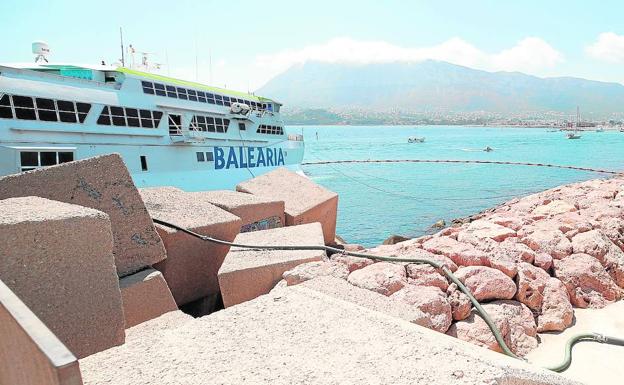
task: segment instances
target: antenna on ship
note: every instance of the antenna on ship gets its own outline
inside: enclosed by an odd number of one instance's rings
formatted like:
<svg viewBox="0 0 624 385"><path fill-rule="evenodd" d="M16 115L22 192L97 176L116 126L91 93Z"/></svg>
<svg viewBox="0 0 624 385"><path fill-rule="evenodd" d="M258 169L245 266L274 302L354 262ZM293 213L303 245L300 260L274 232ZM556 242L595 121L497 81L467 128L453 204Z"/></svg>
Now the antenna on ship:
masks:
<svg viewBox="0 0 624 385"><path fill-rule="evenodd" d="M48 63L47 57L50 53L50 49L47 43L46 43L42 41L37 41L32 43L32 53L36 55L35 59L35 63L43 62Z"/></svg>
<svg viewBox="0 0 624 385"><path fill-rule="evenodd" d="M124 49L123 38L123 34L122 27L120 27L120 38L121 56L121 66L124 67L125 65L125 58Z"/></svg>

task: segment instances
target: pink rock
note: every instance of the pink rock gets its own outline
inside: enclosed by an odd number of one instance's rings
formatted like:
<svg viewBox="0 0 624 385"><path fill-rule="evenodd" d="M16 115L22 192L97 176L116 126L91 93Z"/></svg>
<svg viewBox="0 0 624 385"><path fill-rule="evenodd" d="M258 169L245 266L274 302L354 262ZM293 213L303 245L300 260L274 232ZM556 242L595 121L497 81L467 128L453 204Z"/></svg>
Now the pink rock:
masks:
<svg viewBox="0 0 624 385"><path fill-rule="evenodd" d="M451 306L445 293L437 287L427 286L417 286L409 284L389 297L415 306L430 319L431 329L444 333L446 332L451 324L452 320Z"/></svg>
<svg viewBox="0 0 624 385"><path fill-rule="evenodd" d="M470 300L467 295L460 291L455 283L452 283L447 290L447 294L448 298L451 308L453 320L462 320L466 318L470 315L472 304Z"/></svg>
<svg viewBox="0 0 624 385"><path fill-rule="evenodd" d="M604 235L620 248L624 250L624 219L618 218L608 218L606 219L595 223L595 226L599 228ZM624 193L620 193L620 194L624 196Z"/></svg>
<svg viewBox="0 0 624 385"><path fill-rule="evenodd" d="M357 244L344 244L343 246L345 251L349 251L354 252L365 250L364 246Z"/></svg>
<svg viewBox="0 0 624 385"><path fill-rule="evenodd" d="M516 292L516 286L512 279L500 271L495 269L483 266L468 266L459 268L455 274L458 279L470 290L476 299L480 301L498 299L509 299L513 298Z"/></svg>
<svg viewBox="0 0 624 385"><path fill-rule="evenodd" d="M493 247L486 251L491 267L501 271L511 278L514 278L517 272L517 264L523 262L532 263L536 257L536 253L523 243L514 242L510 241L517 238L510 238L500 243L496 243Z"/></svg>
<svg viewBox="0 0 624 385"><path fill-rule="evenodd" d="M577 210L575 206L565 201L561 200L554 200L547 204L538 207L533 210L532 213L533 216L542 216L546 217L561 214L568 212L572 212Z"/></svg>
<svg viewBox="0 0 624 385"><path fill-rule="evenodd" d="M502 333L504 339L511 351L520 356L524 356L538 345L536 334L536 325L532 313L529 308L517 301L511 301L501 300L482 305ZM498 352L502 352L491 331L483 319L473 312L469 317L464 320L454 323L449 329L447 334L468 342L491 349Z"/></svg>
<svg viewBox="0 0 624 385"><path fill-rule="evenodd" d="M406 267L408 281L411 285L420 286L432 286L440 288L442 290L446 291L449 285L447 279L436 269L430 265L422 264L408 264Z"/></svg>
<svg viewBox="0 0 624 385"><path fill-rule="evenodd" d="M355 271L348 275L348 282L356 286L377 292L384 295L388 296L403 288L407 283L405 267L403 265L386 262L378 262Z"/></svg>
<svg viewBox="0 0 624 385"><path fill-rule="evenodd" d="M556 331L561 331L572 325L573 317L573 310L568 293L564 284L556 278L549 278L543 292L543 299L540 313L537 319L537 332Z"/></svg>
<svg viewBox="0 0 624 385"><path fill-rule="evenodd" d="M524 224L524 220L519 216L514 213L510 212L504 213L496 213L488 217L487 220L491 222L511 229L517 232Z"/></svg>
<svg viewBox="0 0 624 385"><path fill-rule="evenodd" d="M547 271L552 267L553 259L549 254L545 253L536 253L536 256L533 262L534 265L546 271Z"/></svg>
<svg viewBox="0 0 624 385"><path fill-rule="evenodd" d="M349 271L346 265L341 263L321 261L315 261L298 265L293 269L284 272L282 276L289 286L296 285L311 279L322 276L331 276L343 279L348 279Z"/></svg>
<svg viewBox="0 0 624 385"><path fill-rule="evenodd" d="M457 238L458 241L468 243L475 245L479 244L484 239L491 239L495 241L500 242L507 238L515 236L516 232L509 228L481 219L471 222L467 228L459 232Z"/></svg>
<svg viewBox="0 0 624 385"><path fill-rule="evenodd" d="M457 265L449 258L443 255L434 254L413 245L405 245L397 244L391 246L396 248L392 256L399 258L411 258L435 262L447 268L452 271L457 271ZM375 254L379 255L379 247L369 250Z"/></svg>
<svg viewBox="0 0 624 385"><path fill-rule="evenodd" d="M455 264L465 266L485 266L489 265L489 261L486 255L483 251L479 250L470 244L458 242L458 241L448 237L435 237L422 244L425 250L435 254L441 254L451 259Z"/></svg>
<svg viewBox="0 0 624 385"><path fill-rule="evenodd" d="M572 253L572 245L566 236L559 230L545 230L537 228L533 228L531 233L524 235L521 240L534 251L547 253L556 259L564 258Z"/></svg>
<svg viewBox="0 0 624 385"><path fill-rule="evenodd" d="M527 263L522 263L518 265L518 274L516 278L516 281L518 289L515 298L516 299L527 306L532 310L539 311L542 305L543 295L544 289L550 278L549 274L540 268Z"/></svg>
<svg viewBox="0 0 624 385"><path fill-rule="evenodd" d="M330 261L343 264L345 265L350 273L356 270L358 270L376 262L370 259L351 256L343 254L334 254L330 257Z"/></svg>
<svg viewBox="0 0 624 385"><path fill-rule="evenodd" d="M573 254L563 259L554 261L554 272L555 276L564 283L570 296L571 302L574 306L582 308L601 308L621 297L621 291L597 259L587 254Z"/></svg>
<svg viewBox="0 0 624 385"><path fill-rule="evenodd" d="M572 244L574 253L582 253L590 255L600 261L602 265L613 279L618 286L624 287L624 252L614 244L603 234L598 230L594 230L576 235L572 240Z"/></svg>

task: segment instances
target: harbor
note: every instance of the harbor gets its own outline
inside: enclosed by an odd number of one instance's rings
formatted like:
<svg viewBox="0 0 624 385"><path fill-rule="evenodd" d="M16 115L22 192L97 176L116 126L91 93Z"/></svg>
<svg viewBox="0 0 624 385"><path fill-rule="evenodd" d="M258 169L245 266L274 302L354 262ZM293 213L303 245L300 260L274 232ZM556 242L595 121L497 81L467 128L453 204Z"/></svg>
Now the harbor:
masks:
<svg viewBox="0 0 624 385"><path fill-rule="evenodd" d="M521 2L369 2L317 0L314 4L279 0L264 4L244 0L224 2L154 0L149 3L115 0L102 4L32 0L5 0L0 25L4 37L0 54L0 385L620 385L624 376L624 36L621 19L624 4L611 0L598 3L528 0Z"/></svg>
<svg viewBox="0 0 624 385"><path fill-rule="evenodd" d="M614 333L591 345L613 338L601 351L601 362L618 372L620 323L590 331L574 321L578 308L597 325L592 313L620 306L624 281L624 204L624 181L620 176L570 184L512 200L430 235L373 247L342 243L336 233L339 195L284 167L238 184L235 191L185 192L174 187L136 188L119 154L110 154L0 178L3 258L2 282L3 384L170 384L263 382L278 383L321 381L318 370L323 367L323 382L373 381L403 383L425 380L440 383L503 381L511 376L521 384L573 384L575 379L591 384L596 379L585 369L588 361L573 361L569 378L541 368L568 368L560 342L547 337L570 328L576 333ZM442 354L456 357L430 372L423 365ZM355 344L368 353L354 362L348 353ZM407 367L403 363L407 356L420 358ZM45 288L45 295L32 291L33 284ZM598 348L583 345L584 356ZM517 359L536 356L539 363Z"/></svg>

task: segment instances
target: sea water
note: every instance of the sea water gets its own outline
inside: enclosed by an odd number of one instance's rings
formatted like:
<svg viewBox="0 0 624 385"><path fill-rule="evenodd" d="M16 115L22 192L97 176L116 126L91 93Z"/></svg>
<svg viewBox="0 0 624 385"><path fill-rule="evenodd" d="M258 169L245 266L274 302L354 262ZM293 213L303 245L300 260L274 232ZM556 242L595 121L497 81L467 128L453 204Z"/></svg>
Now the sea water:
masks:
<svg viewBox="0 0 624 385"><path fill-rule="evenodd" d="M568 183L602 177L606 175L590 172L542 167L476 164L360 163L352 164L304 165L302 169L314 181L339 194L337 234L349 242L372 246L380 243L390 235L397 234L412 237L423 235L432 224L442 219L448 224L453 219L470 215L517 197ZM326 160L411 159L491 160L558 164L624 171L624 134L617 131L581 132L582 139L568 140L563 132L551 132L543 128L469 127L454 126L290 126L287 132L304 134L306 147L304 162ZM426 138L424 143L408 143L409 136L420 136ZM491 147L493 152L482 151L487 146Z"/></svg>

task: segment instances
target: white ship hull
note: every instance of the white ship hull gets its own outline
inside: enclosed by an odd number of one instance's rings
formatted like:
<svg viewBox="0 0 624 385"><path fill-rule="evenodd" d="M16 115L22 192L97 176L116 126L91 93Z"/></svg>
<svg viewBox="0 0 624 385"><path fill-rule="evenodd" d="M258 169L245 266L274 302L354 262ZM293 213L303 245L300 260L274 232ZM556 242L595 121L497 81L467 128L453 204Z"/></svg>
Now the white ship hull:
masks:
<svg viewBox="0 0 624 385"><path fill-rule="evenodd" d="M99 79L85 79L0 66L0 176L59 163L110 153L120 153L138 187L173 186L189 191L233 188L237 183L280 167L286 167L297 172L303 158L304 144L301 135L287 135L279 114L279 104L270 100L223 90L214 90L192 83L176 84L174 79L157 77L153 79L130 71L124 72L117 69L83 69L85 76ZM174 96L149 94L155 86L174 88ZM234 105L236 101L255 105L249 113L235 113ZM66 111L73 102L75 117ZM180 100L182 95L196 100Z"/></svg>

